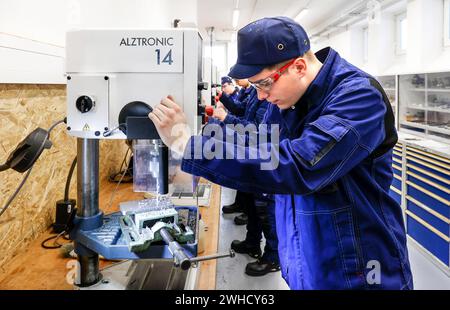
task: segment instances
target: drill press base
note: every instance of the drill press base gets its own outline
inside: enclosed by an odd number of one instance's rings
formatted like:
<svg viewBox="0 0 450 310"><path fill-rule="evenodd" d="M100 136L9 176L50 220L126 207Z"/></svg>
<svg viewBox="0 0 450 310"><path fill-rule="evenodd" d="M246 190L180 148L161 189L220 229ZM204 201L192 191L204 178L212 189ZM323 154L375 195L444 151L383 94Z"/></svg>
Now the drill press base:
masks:
<svg viewBox="0 0 450 310"><path fill-rule="evenodd" d="M121 211L103 216L103 225L96 229L90 230L74 229L71 234L71 239L80 243L87 248L101 255L107 259L115 260L128 259L132 260L147 259L170 259L174 258L169 249L168 245L160 243L151 244L146 251L138 252L134 252L130 251L126 239L122 233L119 220L122 216ZM197 250L198 242L196 233L194 242L181 245L191 257L197 256ZM177 212L188 211L190 216L197 218L197 207L176 207ZM194 232L198 231L194 227Z"/></svg>
<svg viewBox="0 0 450 310"><path fill-rule="evenodd" d="M101 271L102 275L102 280L96 284L85 288L74 287L75 289L84 290L195 290L199 272L199 268L191 268L187 271L174 267L172 260L160 260L144 259L142 260L126 261L115 264L106 268Z"/></svg>

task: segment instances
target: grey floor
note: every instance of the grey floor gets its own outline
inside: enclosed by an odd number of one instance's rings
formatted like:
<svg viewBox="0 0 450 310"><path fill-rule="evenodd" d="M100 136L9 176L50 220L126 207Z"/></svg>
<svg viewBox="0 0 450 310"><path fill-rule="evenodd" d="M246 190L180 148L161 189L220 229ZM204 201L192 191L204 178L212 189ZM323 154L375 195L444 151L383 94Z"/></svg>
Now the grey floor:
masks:
<svg viewBox="0 0 450 310"><path fill-rule="evenodd" d="M414 288L417 290L450 290L450 276L447 276L441 269L431 262L429 258L415 245L410 241L408 241L408 246L410 262L413 275Z"/></svg>
<svg viewBox="0 0 450 310"><path fill-rule="evenodd" d="M216 289L221 290L233 289L240 290L280 290L289 289L285 282L281 277L281 272L271 273L262 277L250 277L245 274L245 265L255 260L247 255L237 254L235 258L231 258L219 259L217 263L217 272ZM414 279L414 286L416 290L430 290L439 289L450 290L450 277L430 261L429 258L410 242L408 245L410 261ZM219 252L228 252L232 240L242 240L245 238L246 230L245 226L238 226L233 223L233 219L237 214L225 215L221 212L219 235ZM222 188L222 205L227 205L234 201L235 191L226 188ZM262 249L264 245L264 239L261 245Z"/></svg>
<svg viewBox="0 0 450 310"><path fill-rule="evenodd" d="M255 261L255 259L243 254L237 254L234 258L219 259L217 263L217 270L216 289L221 290L282 290L289 289L282 277L280 272L270 273L262 277L252 277L245 274L245 267L247 263ZM219 252L226 252L230 249L230 245L233 240L245 240L246 230L245 226L238 226L233 223L233 219L238 214L225 215L220 211L219 248ZM234 202L235 192L226 188L222 188L222 206ZM264 239L261 245L262 249L264 245Z"/></svg>

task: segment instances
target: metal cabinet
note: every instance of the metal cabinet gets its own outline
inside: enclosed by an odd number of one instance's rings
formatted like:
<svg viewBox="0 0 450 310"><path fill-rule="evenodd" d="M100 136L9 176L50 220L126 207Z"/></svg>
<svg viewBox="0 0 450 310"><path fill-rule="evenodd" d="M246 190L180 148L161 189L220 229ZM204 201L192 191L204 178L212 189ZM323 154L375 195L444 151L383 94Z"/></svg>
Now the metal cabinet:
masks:
<svg viewBox="0 0 450 310"><path fill-rule="evenodd" d="M399 142L393 151L393 162L394 180L389 194L400 203L404 211L406 228L408 236L443 270L450 275L450 190L450 159L430 152L409 143Z"/></svg>
<svg viewBox="0 0 450 310"><path fill-rule="evenodd" d="M402 150L403 144L399 143L394 147L393 156L393 181L390 190L390 194L401 206L402 202L401 200L402 198L402 178L403 174L402 167Z"/></svg>

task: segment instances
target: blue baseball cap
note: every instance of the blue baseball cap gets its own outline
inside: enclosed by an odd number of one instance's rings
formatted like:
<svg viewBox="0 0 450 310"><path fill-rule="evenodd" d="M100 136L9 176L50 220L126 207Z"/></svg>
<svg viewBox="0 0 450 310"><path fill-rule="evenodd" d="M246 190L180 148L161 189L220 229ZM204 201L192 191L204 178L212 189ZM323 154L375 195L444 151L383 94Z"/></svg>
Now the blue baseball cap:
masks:
<svg viewBox="0 0 450 310"><path fill-rule="evenodd" d="M310 49L310 41L306 32L301 25L290 18L282 16L277 17L264 18L251 23L239 30L238 35L238 57L237 62L231 69L228 75L237 79L243 79L248 78L257 74L267 67L287 60L302 56Z"/></svg>
<svg viewBox="0 0 450 310"><path fill-rule="evenodd" d="M229 76L225 76L221 78L221 83L222 85L227 83L232 84L233 84L232 80Z"/></svg>

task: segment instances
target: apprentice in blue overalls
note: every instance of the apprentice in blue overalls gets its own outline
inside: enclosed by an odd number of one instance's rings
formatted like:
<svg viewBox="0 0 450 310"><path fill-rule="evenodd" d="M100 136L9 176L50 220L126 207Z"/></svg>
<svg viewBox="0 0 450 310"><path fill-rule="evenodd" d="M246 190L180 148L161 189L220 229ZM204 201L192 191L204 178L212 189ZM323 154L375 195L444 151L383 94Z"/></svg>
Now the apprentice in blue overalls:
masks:
<svg viewBox="0 0 450 310"><path fill-rule="evenodd" d="M258 97L273 103L268 109L266 121L280 124L280 142L270 144L277 160L272 169L261 169L261 160L240 159L220 160L193 159L194 143L198 137L171 137L169 130L176 124L186 122L183 116L164 113L156 107L157 112L149 114L165 143L172 147L175 141L185 143L182 169L189 173L202 176L218 184L247 191L273 193L276 201L276 224L282 275L292 289L413 289L413 284L408 255L402 211L398 203L388 195L392 179L392 149L397 141L393 112L386 95L377 81L371 76L344 60L330 47L313 54L310 50L310 44L306 33L300 25L287 17L262 18L242 28L238 34L238 60L229 75L235 78L248 78L258 89ZM181 110L170 97L161 100L161 109ZM203 142L211 138L201 137Z"/></svg>
<svg viewBox="0 0 450 310"><path fill-rule="evenodd" d="M221 78L221 92L219 96L219 100L228 102L232 104L238 99L241 93L239 88L234 85L233 81L230 77L226 76L225 76ZM230 111L235 114L237 115L241 115L244 113L245 107L230 105ZM240 109L240 111L239 112L234 109Z"/></svg>
<svg viewBox="0 0 450 310"><path fill-rule="evenodd" d="M236 80L237 84L241 87L238 92L234 95L230 96L226 95L222 92L219 96L220 101L226 109L234 115L238 117L242 117L245 115L246 107L247 100L246 99L252 91L250 84L247 80ZM222 88L223 88L232 83L232 78L228 77L222 77Z"/></svg>
<svg viewBox="0 0 450 310"><path fill-rule="evenodd" d="M270 272L280 271L278 251L278 243L276 231L274 200L272 196L267 194L242 192L238 189L236 200L237 204L243 208L246 214L247 233L244 241L234 240L230 246L235 252L246 254L259 260L247 264L245 271L249 276L263 276ZM235 100L232 104L223 102L225 106L245 106L244 116L240 117L236 116L231 113L219 108L214 111L214 117L222 122L226 125L235 125L239 124L245 126L252 124L256 127L263 122L264 117L269 104L266 100L258 100L257 91L253 86L241 83L246 86L243 101ZM262 232L266 240L263 254L261 251L260 243L262 239Z"/></svg>

